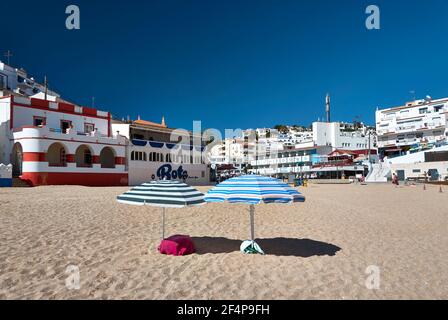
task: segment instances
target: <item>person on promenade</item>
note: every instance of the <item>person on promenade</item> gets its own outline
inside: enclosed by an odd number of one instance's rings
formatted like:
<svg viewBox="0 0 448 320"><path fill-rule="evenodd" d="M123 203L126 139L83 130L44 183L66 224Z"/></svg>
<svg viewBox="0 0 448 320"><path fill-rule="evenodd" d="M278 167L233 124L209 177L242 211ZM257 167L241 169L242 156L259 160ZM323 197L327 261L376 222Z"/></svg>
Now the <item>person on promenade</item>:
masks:
<svg viewBox="0 0 448 320"><path fill-rule="evenodd" d="M396 185L397 187L399 184L398 177L395 172L394 174L393 172L392 180L392 184Z"/></svg>

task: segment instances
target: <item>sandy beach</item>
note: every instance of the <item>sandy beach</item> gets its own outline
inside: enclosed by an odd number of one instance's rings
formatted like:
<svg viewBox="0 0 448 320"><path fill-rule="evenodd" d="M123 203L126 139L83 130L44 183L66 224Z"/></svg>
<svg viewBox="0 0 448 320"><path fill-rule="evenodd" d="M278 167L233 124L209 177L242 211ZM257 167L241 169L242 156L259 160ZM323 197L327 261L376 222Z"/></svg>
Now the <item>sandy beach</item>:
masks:
<svg viewBox="0 0 448 320"><path fill-rule="evenodd" d="M163 256L156 251L160 238L160 209L149 207L137 207L116 203L115 197L129 188L95 188L72 186L0 189L0 299L328 299L448 299L448 275L445 269L448 263L448 188L439 194L437 186L428 186L425 192L420 186L362 185L312 185L299 189L307 198L307 202L291 205L260 205L256 207L255 222L255 236L267 255L244 255L238 251L241 240L249 238L249 221L247 205L209 204L200 208L172 209L167 211L166 234L187 234L194 238L198 253L182 257ZM65 286L66 268L70 265L78 265L80 273L80 290L70 290ZM372 265L378 266L380 271L380 288L375 290L366 288L367 268Z"/></svg>

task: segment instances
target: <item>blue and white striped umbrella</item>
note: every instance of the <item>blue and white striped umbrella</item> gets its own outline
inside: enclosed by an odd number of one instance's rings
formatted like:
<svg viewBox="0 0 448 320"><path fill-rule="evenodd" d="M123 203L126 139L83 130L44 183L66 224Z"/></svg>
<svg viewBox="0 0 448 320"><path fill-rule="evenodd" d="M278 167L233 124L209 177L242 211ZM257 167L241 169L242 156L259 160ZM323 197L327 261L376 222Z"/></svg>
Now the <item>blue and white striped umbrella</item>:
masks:
<svg viewBox="0 0 448 320"><path fill-rule="evenodd" d="M175 180L164 180L160 181L154 181L137 186L132 188L128 191L121 195L117 196L117 201L121 203L136 205L145 205L162 207L162 239L165 239L165 208L180 208L188 206L197 206L205 204L202 193L185 183Z"/></svg>
<svg viewBox="0 0 448 320"><path fill-rule="evenodd" d="M263 203L284 203L305 202L305 197L295 189L277 179L255 175L247 175L229 179L219 184L210 190L204 197L205 202L222 202L227 201L231 203L245 203L250 205L251 241L244 241L241 247L242 251L248 253L264 253L258 245L254 241L254 215L255 209L253 205Z"/></svg>
<svg viewBox="0 0 448 320"><path fill-rule="evenodd" d="M203 205L205 203L203 199L203 194L185 183L175 180L164 180L160 181L155 181L147 183L143 183L142 185L134 187L132 189L117 197L117 202L135 205L148 205L153 206L179 208L189 206Z"/></svg>
<svg viewBox="0 0 448 320"><path fill-rule="evenodd" d="M237 203L258 204L263 202L266 203L280 203L303 202L305 201L305 197L287 184L273 178L255 175L244 175L246 176L237 177L229 179L219 184L213 188L205 195L204 200L207 202L222 202L227 201L233 203Z"/></svg>

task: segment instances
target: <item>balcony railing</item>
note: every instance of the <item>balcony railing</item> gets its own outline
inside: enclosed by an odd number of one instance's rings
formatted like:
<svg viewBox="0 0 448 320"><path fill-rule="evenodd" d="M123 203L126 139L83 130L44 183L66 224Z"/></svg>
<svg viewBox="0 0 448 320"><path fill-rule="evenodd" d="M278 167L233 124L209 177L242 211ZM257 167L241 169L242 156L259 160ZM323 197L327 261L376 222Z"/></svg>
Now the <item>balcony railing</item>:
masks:
<svg viewBox="0 0 448 320"><path fill-rule="evenodd" d="M49 131L54 133L65 134L70 134L72 133L77 135L78 136L96 137L100 137L107 138L108 136L97 131L95 132L90 132L74 131L70 131L72 130L65 131L59 128L49 128ZM37 128L43 128L46 126L40 126Z"/></svg>
<svg viewBox="0 0 448 320"><path fill-rule="evenodd" d="M303 173L308 172L311 170L311 166L305 166L301 167L293 167L273 168L253 168L249 170L252 172L262 174L276 174L280 173L285 174Z"/></svg>
<svg viewBox="0 0 448 320"><path fill-rule="evenodd" d="M64 132L59 128L53 128L45 126L21 126L23 127L14 128L13 132L15 136L31 138L32 137L39 137L44 136L50 138L62 138L63 135L65 140L66 139L89 142L97 142L101 140L105 142L111 143L111 140L116 140L113 142L118 142L118 144L125 144L126 138L122 136L118 135L109 136L97 131L95 134L90 134L71 130Z"/></svg>
<svg viewBox="0 0 448 320"><path fill-rule="evenodd" d="M335 161L321 162L317 164L313 165L313 168L320 167L332 167L336 166L336 167L352 165L353 163L353 161L349 159L345 159L347 160L337 161Z"/></svg>
<svg viewBox="0 0 448 320"><path fill-rule="evenodd" d="M412 131L416 129L416 126L414 125L410 126L400 126L396 129L399 129L396 131Z"/></svg>

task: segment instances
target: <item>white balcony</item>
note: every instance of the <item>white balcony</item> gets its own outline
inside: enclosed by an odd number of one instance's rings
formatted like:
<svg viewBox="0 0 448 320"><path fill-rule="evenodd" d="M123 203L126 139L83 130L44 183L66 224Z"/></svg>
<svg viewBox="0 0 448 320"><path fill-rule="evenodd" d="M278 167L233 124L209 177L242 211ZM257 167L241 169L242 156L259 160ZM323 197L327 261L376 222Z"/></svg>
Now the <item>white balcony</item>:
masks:
<svg viewBox="0 0 448 320"><path fill-rule="evenodd" d="M416 125L410 125L406 126L398 126L397 128L397 132L402 132L415 131L416 127Z"/></svg>
<svg viewBox="0 0 448 320"><path fill-rule="evenodd" d="M418 139L414 138L416 139L408 139L395 141L396 145L398 146L402 146L411 145L417 143L418 143Z"/></svg>
<svg viewBox="0 0 448 320"><path fill-rule="evenodd" d="M40 127L26 126L24 127L16 128L13 133L14 139L27 138L41 138L59 140L65 140L77 142L90 143L100 143L107 144L126 145L126 137L119 135L114 135L110 137L107 136L98 132L93 135L81 133L74 131L67 133L62 133L60 129L53 129L46 126Z"/></svg>

